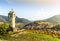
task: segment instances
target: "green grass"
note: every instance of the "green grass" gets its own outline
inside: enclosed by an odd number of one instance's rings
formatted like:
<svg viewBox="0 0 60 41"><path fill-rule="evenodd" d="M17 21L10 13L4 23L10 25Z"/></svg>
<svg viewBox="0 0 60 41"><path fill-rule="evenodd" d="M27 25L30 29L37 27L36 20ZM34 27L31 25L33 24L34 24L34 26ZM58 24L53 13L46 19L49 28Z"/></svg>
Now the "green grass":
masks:
<svg viewBox="0 0 60 41"><path fill-rule="evenodd" d="M0 38L8 41L60 41L60 39L56 38L51 37L53 36L42 34L32 33L28 33L26 34L22 34L17 37L11 37L7 35L8 36L2 36L4 37L0 36Z"/></svg>
<svg viewBox="0 0 60 41"><path fill-rule="evenodd" d="M27 41L44 41L42 40L47 41L60 41L59 39L55 38L54 38L51 36L43 34L39 34L33 33L29 33L27 34L23 35L25 34L21 35L21 38L26 40Z"/></svg>

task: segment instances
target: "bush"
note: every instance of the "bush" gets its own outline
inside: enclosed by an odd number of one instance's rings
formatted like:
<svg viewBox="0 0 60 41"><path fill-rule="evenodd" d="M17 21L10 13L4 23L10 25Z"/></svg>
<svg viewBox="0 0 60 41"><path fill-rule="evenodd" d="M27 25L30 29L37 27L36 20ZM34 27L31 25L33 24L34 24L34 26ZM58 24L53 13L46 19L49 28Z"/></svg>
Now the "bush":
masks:
<svg viewBox="0 0 60 41"><path fill-rule="evenodd" d="M3 35L7 33L6 30L9 26L7 25L9 24L4 23L2 24L0 24L0 35Z"/></svg>
<svg viewBox="0 0 60 41"><path fill-rule="evenodd" d="M51 29L55 30L60 31L60 24L58 24Z"/></svg>

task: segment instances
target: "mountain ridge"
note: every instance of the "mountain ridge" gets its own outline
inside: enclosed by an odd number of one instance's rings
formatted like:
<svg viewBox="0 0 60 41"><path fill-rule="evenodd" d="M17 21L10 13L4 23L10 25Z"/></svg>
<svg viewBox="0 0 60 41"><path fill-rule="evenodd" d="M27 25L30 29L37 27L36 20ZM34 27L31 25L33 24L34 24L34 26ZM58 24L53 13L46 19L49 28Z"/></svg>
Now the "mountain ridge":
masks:
<svg viewBox="0 0 60 41"><path fill-rule="evenodd" d="M60 23L60 15L56 15L54 16L53 16L49 18L42 20L40 21L44 21L52 23ZM20 18L16 16L16 23L28 23L32 21L29 20L24 18ZM8 16L0 15L0 22L8 22ZM40 20L35 20L38 21Z"/></svg>
<svg viewBox="0 0 60 41"><path fill-rule="evenodd" d="M31 21L29 20L24 18L20 18L16 16L16 23L27 23ZM0 22L8 22L9 20L8 21L8 16L0 15Z"/></svg>

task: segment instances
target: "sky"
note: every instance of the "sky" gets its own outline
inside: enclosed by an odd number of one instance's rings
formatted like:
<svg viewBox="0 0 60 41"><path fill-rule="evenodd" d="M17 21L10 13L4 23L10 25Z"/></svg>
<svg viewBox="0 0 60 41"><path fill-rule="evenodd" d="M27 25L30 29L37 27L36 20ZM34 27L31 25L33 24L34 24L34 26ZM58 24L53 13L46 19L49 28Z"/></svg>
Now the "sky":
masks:
<svg viewBox="0 0 60 41"><path fill-rule="evenodd" d="M11 9L12 8L16 14L16 16L20 17L21 18L25 18L31 20L41 20L49 18L55 15L60 15L60 0L0 0L0 15L3 15L8 16L8 14Z"/></svg>

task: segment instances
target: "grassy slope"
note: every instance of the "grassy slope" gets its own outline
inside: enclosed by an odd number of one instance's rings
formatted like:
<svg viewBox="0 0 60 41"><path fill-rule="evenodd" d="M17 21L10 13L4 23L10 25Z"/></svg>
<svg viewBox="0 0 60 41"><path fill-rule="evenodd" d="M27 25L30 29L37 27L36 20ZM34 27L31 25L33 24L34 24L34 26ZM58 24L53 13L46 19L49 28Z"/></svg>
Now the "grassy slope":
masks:
<svg viewBox="0 0 60 41"><path fill-rule="evenodd" d="M60 41L60 39L56 38L53 38L52 36L44 34L33 33L29 32L30 33L21 34L17 37L13 36L15 37L11 37L7 35L8 36L4 35L6 36L0 36L0 39L10 41ZM17 35L18 35L18 34L17 33Z"/></svg>
<svg viewBox="0 0 60 41"><path fill-rule="evenodd" d="M60 15L56 15L54 16L49 18L45 20L45 21L53 23L60 23Z"/></svg>

